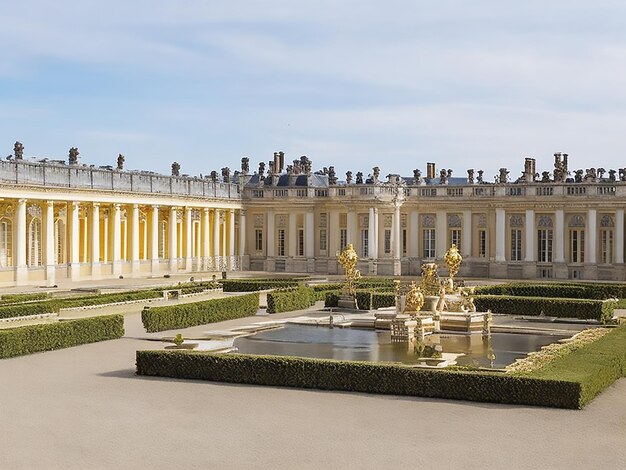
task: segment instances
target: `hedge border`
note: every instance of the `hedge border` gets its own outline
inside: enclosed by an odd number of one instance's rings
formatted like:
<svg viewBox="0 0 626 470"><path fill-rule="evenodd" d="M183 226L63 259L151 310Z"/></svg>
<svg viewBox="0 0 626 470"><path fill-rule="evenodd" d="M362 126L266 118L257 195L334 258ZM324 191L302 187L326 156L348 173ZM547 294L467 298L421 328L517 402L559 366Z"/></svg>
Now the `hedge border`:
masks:
<svg viewBox="0 0 626 470"><path fill-rule="evenodd" d="M124 334L124 318L122 314L110 315L63 321L53 323L32 325L0 330L0 358L7 358L39 352L65 348L90 343L121 338Z"/></svg>
<svg viewBox="0 0 626 470"><path fill-rule="evenodd" d="M267 313L276 313L307 309L315 304L316 298L313 289L299 285L298 287L279 290L267 293Z"/></svg>

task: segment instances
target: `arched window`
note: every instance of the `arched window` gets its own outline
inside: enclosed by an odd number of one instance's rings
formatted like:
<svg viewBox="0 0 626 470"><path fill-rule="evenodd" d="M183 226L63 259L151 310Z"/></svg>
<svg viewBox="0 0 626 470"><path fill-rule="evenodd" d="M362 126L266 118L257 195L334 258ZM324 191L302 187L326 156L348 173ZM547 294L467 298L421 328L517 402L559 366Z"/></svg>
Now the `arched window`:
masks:
<svg viewBox="0 0 626 470"><path fill-rule="evenodd" d="M10 219L6 218L2 218L0 221L0 267L8 267L13 265L12 254L12 223Z"/></svg>
<svg viewBox="0 0 626 470"><path fill-rule="evenodd" d="M41 220L38 218L32 218L29 225L28 234L28 266L40 266L42 258L41 233Z"/></svg>

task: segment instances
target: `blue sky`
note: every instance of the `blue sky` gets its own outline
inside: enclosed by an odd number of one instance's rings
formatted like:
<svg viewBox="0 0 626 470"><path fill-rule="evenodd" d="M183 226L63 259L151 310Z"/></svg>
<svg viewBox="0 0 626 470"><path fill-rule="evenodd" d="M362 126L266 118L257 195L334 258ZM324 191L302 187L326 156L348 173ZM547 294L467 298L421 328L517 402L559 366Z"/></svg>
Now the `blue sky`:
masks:
<svg viewBox="0 0 626 470"><path fill-rule="evenodd" d="M348 170L368 172L378 164L383 175L392 172L408 175L432 161L462 177L467 168L484 169L490 180L503 165L519 176L525 157L536 157L538 171L551 170L554 151L570 153L570 169L600 166L607 168L626 167L626 4L618 1L475 1L261 1L106 1L35 1L4 2L0 19L0 155L10 155L15 139L24 143L26 155L66 159L69 147L79 146L83 164L113 165L119 152L126 155L126 167L169 173L172 161L180 162L183 174L205 174L225 166L238 169L241 156L250 156L252 169L281 149L290 161L307 154L316 169L334 164L340 177Z"/></svg>

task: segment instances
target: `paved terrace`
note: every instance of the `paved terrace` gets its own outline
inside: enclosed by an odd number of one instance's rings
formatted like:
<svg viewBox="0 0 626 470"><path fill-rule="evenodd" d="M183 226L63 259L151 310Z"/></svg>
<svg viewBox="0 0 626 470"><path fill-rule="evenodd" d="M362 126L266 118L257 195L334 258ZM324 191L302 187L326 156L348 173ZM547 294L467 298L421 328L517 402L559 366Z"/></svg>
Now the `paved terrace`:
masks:
<svg viewBox="0 0 626 470"><path fill-rule="evenodd" d="M0 468L93 469L128 468L138 469L207 468L343 468L402 468L408 466L427 466L431 468L550 468L622 468L626 460L626 379L619 380L584 410L575 411L428 399L291 389L142 377L135 376L135 350L161 348L161 344L146 339L164 336L169 332L147 335L140 322L141 303L126 306L92 310L90 314L120 311L125 313L126 336L121 339L0 361L0 410L4 431L0 443ZM248 323L251 319L240 319L181 331L188 337L208 329L226 329ZM272 314L272 318L282 318L303 313Z"/></svg>

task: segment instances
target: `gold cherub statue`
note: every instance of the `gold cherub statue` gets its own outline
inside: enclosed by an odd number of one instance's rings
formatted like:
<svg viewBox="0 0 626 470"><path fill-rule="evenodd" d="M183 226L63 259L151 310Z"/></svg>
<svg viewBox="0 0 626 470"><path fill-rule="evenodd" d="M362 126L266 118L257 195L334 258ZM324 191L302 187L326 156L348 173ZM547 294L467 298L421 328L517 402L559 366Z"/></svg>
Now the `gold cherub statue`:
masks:
<svg viewBox="0 0 626 470"><path fill-rule="evenodd" d="M462 257L456 245L453 243L449 250L444 254L444 260L448 268L449 272L449 278L453 279L458 272L463 258Z"/></svg>
<svg viewBox="0 0 626 470"><path fill-rule="evenodd" d="M416 313L420 311L424 304L425 298L419 287L414 281L412 281L409 290L406 295L405 300L405 307L403 313Z"/></svg>
<svg viewBox="0 0 626 470"><path fill-rule="evenodd" d="M344 268L346 277L346 284L345 289L349 295L356 295L356 288L355 281L361 277L360 272L356 268L358 261L358 256L352 244L348 244L347 248L343 251L341 253L338 260L339 264Z"/></svg>

